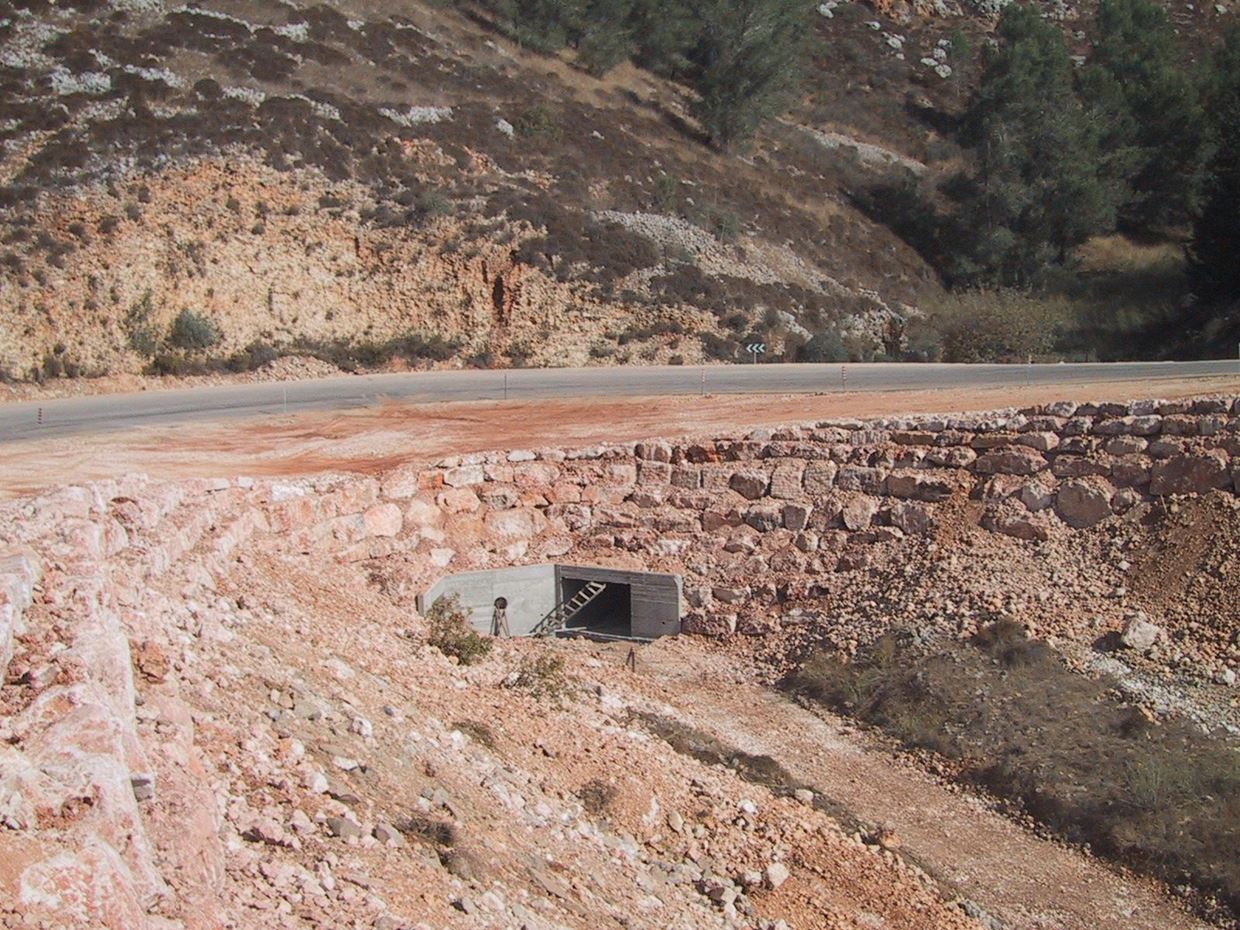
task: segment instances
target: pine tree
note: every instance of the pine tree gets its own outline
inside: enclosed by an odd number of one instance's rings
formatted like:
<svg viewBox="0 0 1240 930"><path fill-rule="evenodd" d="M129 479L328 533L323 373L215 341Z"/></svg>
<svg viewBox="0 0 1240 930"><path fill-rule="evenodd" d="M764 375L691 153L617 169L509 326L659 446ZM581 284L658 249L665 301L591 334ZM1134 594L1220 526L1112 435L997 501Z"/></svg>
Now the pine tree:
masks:
<svg viewBox="0 0 1240 930"><path fill-rule="evenodd" d="M1048 264L1067 262L1070 250L1093 234L1113 227L1116 207L1123 192L1100 153L1101 127L1075 94L1073 66L1059 28L1043 21L1034 8L1014 3L1005 9L998 28L998 45L987 50L981 82L965 118L961 141L974 148L978 169L962 205L961 226L973 236L972 248L959 270L966 282L1030 286Z"/></svg>
<svg viewBox="0 0 1240 930"><path fill-rule="evenodd" d="M763 121L779 113L787 104L798 81L809 3L805 0L697 0L693 7L700 24L699 40L692 56L699 70L694 85L700 97L693 110L714 144L724 149L751 138Z"/></svg>
<svg viewBox="0 0 1240 930"><path fill-rule="evenodd" d="M1197 203L1201 177L1204 134L1204 115L1196 84L1182 64L1183 55L1164 7L1154 0L1101 0L1098 10L1092 64L1110 74L1119 88L1130 129L1128 137L1119 141L1136 149L1131 195L1121 210L1121 217L1127 224L1143 228L1185 223Z"/></svg>
<svg viewBox="0 0 1240 930"><path fill-rule="evenodd" d="M632 24L636 3L632 0L587 0L582 10L580 26L573 38L573 43L577 46L579 63L594 75L602 75L635 52L636 46Z"/></svg>
<svg viewBox="0 0 1240 930"><path fill-rule="evenodd" d="M1214 154L1209 163L1206 174L1204 206L1195 222L1192 240L1188 251L1190 273L1194 294L1206 306L1221 307L1240 301L1240 27L1233 27L1227 35L1223 47L1215 57L1207 89L1208 108Z"/></svg>

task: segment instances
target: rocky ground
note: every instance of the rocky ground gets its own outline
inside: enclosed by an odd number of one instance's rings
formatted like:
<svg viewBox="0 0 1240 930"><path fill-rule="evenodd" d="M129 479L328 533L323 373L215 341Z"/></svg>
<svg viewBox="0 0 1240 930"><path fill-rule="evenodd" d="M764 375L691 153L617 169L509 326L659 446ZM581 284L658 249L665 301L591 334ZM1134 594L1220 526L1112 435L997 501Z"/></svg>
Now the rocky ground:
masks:
<svg viewBox="0 0 1240 930"><path fill-rule="evenodd" d="M0 600L0 925L16 927L652 927L1200 927L1159 885L1108 871L1080 851L1056 846L941 785L844 724L783 703L764 687L814 645L847 652L898 627L928 639L966 635L988 620L1010 616L1049 638L1085 672L1089 656L1123 665L1132 698L1152 715L1192 713L1210 728L1236 723L1238 509L1235 492L1235 397L1159 402L1059 405L986 415L827 422L748 435L494 453L390 470L375 478L116 480L72 486L4 504ZM625 651L576 642L501 641L479 664L465 666L430 646L412 597L442 571L549 558L682 571L697 633L641 649L630 672ZM1139 458L1149 474L1124 485Z"/></svg>

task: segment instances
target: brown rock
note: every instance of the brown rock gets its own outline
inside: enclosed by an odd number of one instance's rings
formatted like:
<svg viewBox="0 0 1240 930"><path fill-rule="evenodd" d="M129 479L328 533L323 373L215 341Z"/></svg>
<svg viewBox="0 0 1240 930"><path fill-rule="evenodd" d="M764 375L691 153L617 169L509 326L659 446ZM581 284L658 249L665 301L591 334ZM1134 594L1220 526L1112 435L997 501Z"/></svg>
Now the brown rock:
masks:
<svg viewBox="0 0 1240 930"><path fill-rule="evenodd" d="M754 469L747 469L733 474L729 480L729 487L734 491L749 500L755 500L765 494L769 483L767 473Z"/></svg>
<svg viewBox="0 0 1240 930"><path fill-rule="evenodd" d="M142 677L149 681L159 683L165 681L170 670L170 663L166 655L157 643L150 641L145 641L133 651L133 665Z"/></svg>
<svg viewBox="0 0 1240 930"><path fill-rule="evenodd" d="M975 471L985 474L1032 475L1046 468L1047 463L1044 457L1035 450L1023 447L1010 447L989 452L979 457L974 464Z"/></svg>
<svg viewBox="0 0 1240 930"><path fill-rule="evenodd" d="M868 528L874 516L878 512L879 506L877 501L867 496L858 495L852 497L844 503L841 512L844 525L848 530L857 531Z"/></svg>
<svg viewBox="0 0 1240 930"><path fill-rule="evenodd" d="M1110 486L1099 480L1090 481L1074 479L1064 482L1056 495L1055 508L1057 515L1073 528L1085 528L1093 525L1112 514L1110 500L1114 492Z"/></svg>
<svg viewBox="0 0 1240 930"><path fill-rule="evenodd" d="M941 475L923 471L895 472L887 476L887 490L890 495L901 498L923 501L940 501L949 498L957 490L958 485L953 476Z"/></svg>
<svg viewBox="0 0 1240 930"><path fill-rule="evenodd" d="M1232 482L1227 455L1221 450L1216 449L1194 455L1177 455L1154 464L1150 485L1150 493L1155 495L1201 493L1226 487Z"/></svg>
<svg viewBox="0 0 1240 930"><path fill-rule="evenodd" d="M808 464L803 475L803 484L805 492L812 496L822 496L834 488L835 480L838 470L838 465L830 461L813 461Z"/></svg>
<svg viewBox="0 0 1240 930"><path fill-rule="evenodd" d="M1041 541L1049 538L1049 524L1045 513L1033 514L1008 501L1003 505L995 506L989 509L983 517L982 525L993 532L1024 540Z"/></svg>
<svg viewBox="0 0 1240 930"><path fill-rule="evenodd" d="M934 523L931 509L923 504L906 501L899 501L891 505L890 512L891 524L908 534L927 535L932 530Z"/></svg>
<svg viewBox="0 0 1240 930"><path fill-rule="evenodd" d="M784 506L783 511L783 524L785 528L794 531L804 530L808 525L810 516L813 509L811 505L795 503L791 503Z"/></svg>

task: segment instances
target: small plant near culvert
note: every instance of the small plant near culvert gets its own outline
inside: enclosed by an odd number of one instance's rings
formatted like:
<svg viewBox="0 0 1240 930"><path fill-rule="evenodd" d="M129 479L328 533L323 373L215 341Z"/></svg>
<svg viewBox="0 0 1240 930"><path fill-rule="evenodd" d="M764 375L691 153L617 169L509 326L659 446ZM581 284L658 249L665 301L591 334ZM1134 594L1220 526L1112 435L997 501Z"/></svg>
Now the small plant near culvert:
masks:
<svg viewBox="0 0 1240 930"><path fill-rule="evenodd" d="M189 351L204 350L212 347L219 342L220 336L215 324L207 317L184 308L174 320L168 334L168 344L176 348Z"/></svg>
<svg viewBox="0 0 1240 930"><path fill-rule="evenodd" d="M518 668L509 678L509 686L526 692L537 699L560 705L572 694L572 686L565 672L565 662L564 657L548 653L541 653L524 657Z"/></svg>
<svg viewBox="0 0 1240 930"><path fill-rule="evenodd" d="M578 789L577 794L585 811L590 815L597 816L604 814L611 806L618 794L616 787L601 779L595 778L587 782Z"/></svg>
<svg viewBox="0 0 1240 930"><path fill-rule="evenodd" d="M464 719L453 722L452 727L470 738L476 743L490 749L494 749L496 745L496 740L494 732L488 725L480 721L469 719Z"/></svg>
<svg viewBox="0 0 1240 930"><path fill-rule="evenodd" d="M466 611L462 608L458 595L438 597L428 610L425 618L428 630L427 642L447 656L454 657L463 665L470 665L482 660L490 653L493 645L491 640L479 634L469 626Z"/></svg>

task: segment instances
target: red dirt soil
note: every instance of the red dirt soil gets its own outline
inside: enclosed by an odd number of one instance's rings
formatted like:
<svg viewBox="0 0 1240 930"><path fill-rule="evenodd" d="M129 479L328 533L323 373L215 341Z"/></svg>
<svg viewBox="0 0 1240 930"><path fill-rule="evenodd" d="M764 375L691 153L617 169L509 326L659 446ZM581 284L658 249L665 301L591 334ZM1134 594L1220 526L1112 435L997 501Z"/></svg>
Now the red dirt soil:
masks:
<svg viewBox="0 0 1240 930"><path fill-rule="evenodd" d="M933 412L975 411L1061 400L1121 400L1149 397L1173 398L1203 393L1240 391L1240 377L1123 382L1047 387L798 395L585 398L568 401L475 402L424 404L386 403L358 411L276 416L17 442L0 446L0 498L19 496L52 486L136 472L163 479L233 475L297 476L331 470L375 474L404 463L491 449L584 445L597 442L737 430L833 417L863 417Z"/></svg>

